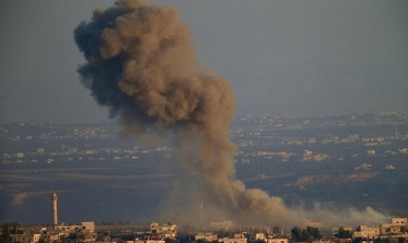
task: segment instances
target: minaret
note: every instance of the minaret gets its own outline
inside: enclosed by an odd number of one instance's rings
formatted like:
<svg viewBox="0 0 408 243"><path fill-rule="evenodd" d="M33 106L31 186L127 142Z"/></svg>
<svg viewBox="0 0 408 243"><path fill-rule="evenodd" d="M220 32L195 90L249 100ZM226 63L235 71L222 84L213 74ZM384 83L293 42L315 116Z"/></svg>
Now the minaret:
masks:
<svg viewBox="0 0 408 243"><path fill-rule="evenodd" d="M52 201L52 212L53 224L53 228L55 231L57 224L57 196L55 192L52 195L51 199Z"/></svg>

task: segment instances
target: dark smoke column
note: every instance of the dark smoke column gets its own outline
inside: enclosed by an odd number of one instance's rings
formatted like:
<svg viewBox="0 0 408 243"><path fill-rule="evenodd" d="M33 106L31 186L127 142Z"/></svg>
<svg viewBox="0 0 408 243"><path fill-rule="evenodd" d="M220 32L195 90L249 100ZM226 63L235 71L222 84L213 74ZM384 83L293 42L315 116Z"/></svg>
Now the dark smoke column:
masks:
<svg viewBox="0 0 408 243"><path fill-rule="evenodd" d="M241 181L232 179L234 174L233 159L235 152L235 147L230 138L229 127L235 108L235 99L230 85L228 81L198 67L188 27L180 21L176 10L170 7L159 5L146 5L144 1L134 0L116 2L114 6L106 10L96 10L90 22L80 24L75 30L75 41L88 62L79 69L82 80L99 104L109 107L112 116L118 116L125 126L142 127L152 125L163 127L183 127L198 145L198 157L190 162L190 168L201 177L210 197L220 205L244 213L254 213L267 217L288 217L287 210L280 198L270 197L263 191L255 189L248 190Z"/></svg>
<svg viewBox="0 0 408 243"><path fill-rule="evenodd" d="M192 124L202 126L211 126L217 129L227 129L235 109L235 103L231 87L227 81L208 72L199 71L196 63L194 49L191 41L188 27L180 21L176 10L170 7L157 5L149 6L145 5L144 1L135 0L131 1L119 1L111 8L104 11L100 10L95 11L90 23L81 23L75 30L75 41L88 62L79 69L84 85L91 90L92 94L99 103L110 108L112 116L118 115L127 120L141 123L152 122L164 126L179 124Z"/></svg>

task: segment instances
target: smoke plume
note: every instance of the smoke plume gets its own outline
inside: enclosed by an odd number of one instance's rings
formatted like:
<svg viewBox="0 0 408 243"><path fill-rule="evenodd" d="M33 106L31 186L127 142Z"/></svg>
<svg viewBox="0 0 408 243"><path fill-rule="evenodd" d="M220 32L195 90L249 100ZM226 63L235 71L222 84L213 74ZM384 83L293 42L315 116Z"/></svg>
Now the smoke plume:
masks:
<svg viewBox="0 0 408 243"><path fill-rule="evenodd" d="M123 124L141 128L152 125L164 128L182 128L188 135L189 140L183 144L190 144L194 140L198 148L196 159L189 160L188 167L200 177L208 195L218 206L230 209L239 215L254 215L268 220L294 222L306 216L302 209L288 209L280 197L271 197L264 191L257 189L247 189L242 181L235 179L233 161L236 149L230 138L229 127L235 111L235 99L230 82L198 66L188 26L180 21L177 11L171 7L159 5L147 5L143 0L124 0L116 2L114 6L106 10L95 10L90 22L82 22L74 31L76 43L88 62L79 68L82 80L99 104L109 107L111 116L119 117Z"/></svg>

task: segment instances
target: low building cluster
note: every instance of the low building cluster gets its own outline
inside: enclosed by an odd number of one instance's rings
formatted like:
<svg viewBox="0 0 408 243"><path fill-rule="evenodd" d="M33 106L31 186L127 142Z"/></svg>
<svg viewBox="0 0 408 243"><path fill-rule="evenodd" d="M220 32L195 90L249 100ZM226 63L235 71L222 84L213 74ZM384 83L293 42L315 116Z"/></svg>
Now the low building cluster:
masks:
<svg viewBox="0 0 408 243"><path fill-rule="evenodd" d="M97 230L94 222L87 221L76 225L58 225L50 227L30 226L13 226L3 225L0 235L0 242L13 243L76 243L93 242L138 243L163 243L169 239L176 240L177 234L176 224L168 224L150 223L150 229L143 231L135 231L121 230L119 226L117 231L115 226L109 227L104 227L100 230Z"/></svg>
<svg viewBox="0 0 408 243"><path fill-rule="evenodd" d="M381 240L385 240L399 242L408 242L408 229L407 218L399 217L397 218L392 218L390 223L385 223L378 226L373 226L359 225L355 231L352 230L352 227L336 227L332 228L333 236L339 235L340 231L348 232L350 237L341 237L344 238L349 238L350 243L353 240L357 242L366 241L366 242L373 241L377 239Z"/></svg>
<svg viewBox="0 0 408 243"><path fill-rule="evenodd" d="M59 225L51 227L31 226L10 226L4 225L1 233L1 237L5 242L10 243L35 243L58 242L95 242L97 238L97 234L95 231L95 226L94 222L82 222L81 224L75 225Z"/></svg>
<svg viewBox="0 0 408 243"><path fill-rule="evenodd" d="M250 233L246 232L234 233L216 232L218 233L208 232L198 232L200 233L195 233L188 236L187 242L207 242L230 243L288 243L289 239L281 235L271 234L259 232L258 233L254 232Z"/></svg>
<svg viewBox="0 0 408 243"><path fill-rule="evenodd" d="M280 230L273 230L273 234L270 230L264 232L256 230L245 231L239 230L234 233L231 221L216 222L211 225L213 232L203 232L187 233L182 236L177 236L177 226L171 223L165 224L154 222L149 225L142 230L126 230L126 225L120 227L113 225L96 226L94 222L82 222L76 225L58 225L51 227L29 226L3 226L0 235L0 242L15 243L88 243L94 242L125 243L203 243L207 242L220 243L283 243L302 242L325 243L362 243L366 242L391 243L395 243L408 242L408 229L407 218L392 218L391 222L382 224L379 226L372 226L360 225L354 230L351 226L333 227L331 236L322 236L319 232L318 228L308 226L306 231L296 227L291 230L291 234L285 234ZM306 238L300 235L306 232L310 234ZM298 230L299 235L295 235Z"/></svg>

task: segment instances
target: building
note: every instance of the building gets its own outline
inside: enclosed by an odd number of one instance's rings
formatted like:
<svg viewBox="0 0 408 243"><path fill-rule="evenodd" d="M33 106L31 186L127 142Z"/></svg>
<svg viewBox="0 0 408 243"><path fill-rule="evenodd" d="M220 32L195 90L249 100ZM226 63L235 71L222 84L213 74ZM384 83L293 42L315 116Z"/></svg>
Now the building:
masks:
<svg viewBox="0 0 408 243"><path fill-rule="evenodd" d="M391 223L392 224L381 224L381 235L382 235L399 234L401 231L401 226L397 225L395 225Z"/></svg>
<svg viewBox="0 0 408 243"><path fill-rule="evenodd" d="M42 228L40 232L41 232L41 239L45 241L46 242L51 242L58 241L60 240L62 235L60 233L58 230L47 230L46 228Z"/></svg>
<svg viewBox="0 0 408 243"><path fill-rule="evenodd" d="M165 243L165 241L163 240L136 240L133 242L138 243Z"/></svg>
<svg viewBox="0 0 408 243"><path fill-rule="evenodd" d="M32 236L33 235L28 232L24 230L20 229L18 230L14 230L10 232L11 243L12 242L31 242L33 241Z"/></svg>
<svg viewBox="0 0 408 243"><path fill-rule="evenodd" d="M57 234L59 240L67 239L71 239L73 238L82 242L93 242L95 241L97 237L97 233L95 231L95 226L94 222L88 221L84 221L86 222L81 222L81 224L75 225L63 225L65 224L55 226L55 230L49 232L46 234Z"/></svg>
<svg viewBox="0 0 408 243"><path fill-rule="evenodd" d="M399 218L392 218L392 224L397 225L403 226L407 226L407 218L397 217Z"/></svg>
<svg viewBox="0 0 408 243"><path fill-rule="evenodd" d="M219 243L223 242L221 243L247 243L247 238L242 234L236 234L235 236L234 234L234 238L219 238L218 241ZM235 238L238 237L240 238Z"/></svg>
<svg viewBox="0 0 408 243"><path fill-rule="evenodd" d="M214 242L218 240L218 235L210 232L204 232L206 233L201 232L199 233L193 234L193 239L194 241L201 240L207 242Z"/></svg>
<svg viewBox="0 0 408 243"><path fill-rule="evenodd" d="M249 239L251 241L265 241L266 239L266 235L263 233L252 233L254 234L250 234Z"/></svg>
<svg viewBox="0 0 408 243"><path fill-rule="evenodd" d="M313 151L309 150L305 150L303 154L303 159L304 161L308 161L313 159Z"/></svg>
<svg viewBox="0 0 408 243"><path fill-rule="evenodd" d="M152 234L157 234L157 235L159 239L176 238L177 236L177 228L176 224L170 224L172 223L165 224L161 224L154 222L150 224L150 229Z"/></svg>
<svg viewBox="0 0 408 243"><path fill-rule="evenodd" d="M380 227L371 227L363 225L359 225L357 229L358 230L353 233L353 238L359 238L368 239L377 238L380 234Z"/></svg>
<svg viewBox="0 0 408 243"><path fill-rule="evenodd" d="M87 233L91 233L95 232L95 223L91 221L83 221L85 222L81 222L81 224L75 225L63 225L65 224L58 225L54 228L57 230L61 232L68 233L75 233L80 232Z"/></svg>
<svg viewBox="0 0 408 243"><path fill-rule="evenodd" d="M38 242L41 238L43 234L40 233L41 229L39 226L24 226L14 225L6 226L8 225L3 225L0 230L0 236L1 236L3 232L7 231L9 235L9 239L5 241L11 243L34 243Z"/></svg>
<svg viewBox="0 0 408 243"><path fill-rule="evenodd" d="M392 218L391 223L381 224L381 234L384 235L394 235L404 233L407 231L407 218L403 218L399 217L397 218Z"/></svg>
<svg viewBox="0 0 408 243"><path fill-rule="evenodd" d="M267 241L267 243L288 243L288 239L284 238L269 238Z"/></svg>

